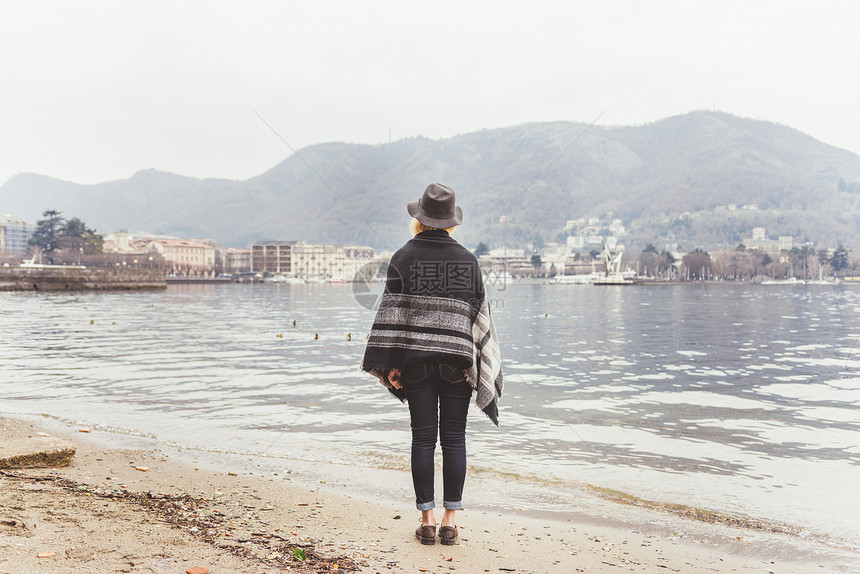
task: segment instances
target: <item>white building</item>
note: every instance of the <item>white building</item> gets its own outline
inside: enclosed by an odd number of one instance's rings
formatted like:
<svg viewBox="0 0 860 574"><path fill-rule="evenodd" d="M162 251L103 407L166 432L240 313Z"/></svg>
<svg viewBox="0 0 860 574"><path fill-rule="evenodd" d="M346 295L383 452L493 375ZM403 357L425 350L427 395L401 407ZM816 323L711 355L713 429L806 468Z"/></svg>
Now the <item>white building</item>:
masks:
<svg viewBox="0 0 860 574"><path fill-rule="evenodd" d="M345 245L343 248L345 256L343 266L343 278L347 280L353 279L361 268L369 263L377 261L375 251L372 247L353 245Z"/></svg>
<svg viewBox="0 0 860 574"><path fill-rule="evenodd" d="M574 249L580 249L584 248L585 244L585 238L581 235L574 236L568 236L566 241L567 247Z"/></svg>
<svg viewBox="0 0 860 574"><path fill-rule="evenodd" d="M529 259L526 259L524 249L518 249L502 247L491 249L479 258L479 263L483 272L488 272L492 271L501 272L508 272L513 275L531 270L531 264Z"/></svg>
<svg viewBox="0 0 860 574"><path fill-rule="evenodd" d="M614 235L619 237L627 235L627 230L620 219L613 219L609 227L609 231Z"/></svg>
<svg viewBox="0 0 860 574"><path fill-rule="evenodd" d="M758 227L753 229L751 238L743 240L748 249L761 251L768 254L775 254L781 251L789 251L794 247L793 242L793 237L789 236L781 236L776 240L768 238L766 228Z"/></svg>
<svg viewBox="0 0 860 574"><path fill-rule="evenodd" d="M565 224L564 231L568 231L576 228L584 226L586 222L586 218L579 218L575 220L567 220Z"/></svg>
<svg viewBox="0 0 860 574"><path fill-rule="evenodd" d="M336 245L325 245L309 244L301 241L292 246L292 269L291 274L300 278L323 278L334 275L341 276L343 272L343 252Z"/></svg>
<svg viewBox="0 0 860 574"><path fill-rule="evenodd" d="M108 253L131 254L139 254L145 252L147 244L154 240L180 240L179 237L160 234L154 234L146 232L140 232L130 233L123 231L119 231L103 235L103 252Z"/></svg>
<svg viewBox="0 0 860 574"><path fill-rule="evenodd" d="M562 275L565 271L565 264L571 253L571 248L567 245L561 245L554 243L547 243L540 252L541 259L546 272L553 270L557 274Z"/></svg>
<svg viewBox="0 0 860 574"><path fill-rule="evenodd" d="M160 253L164 259L166 271L173 274L203 275L213 273L215 266L215 247L192 241L167 239L157 239L148 243L147 251Z"/></svg>
<svg viewBox="0 0 860 574"><path fill-rule="evenodd" d="M503 247L491 249L485 254L488 256L495 259L508 259L525 258L525 249L518 249Z"/></svg>
<svg viewBox="0 0 860 574"><path fill-rule="evenodd" d="M351 280L362 266L373 261L375 256L374 250L370 247L354 245L340 246L328 244L310 244L303 242L298 242L292 248L292 275L299 278L314 279Z"/></svg>
<svg viewBox="0 0 860 574"><path fill-rule="evenodd" d="M248 273L251 269L251 249L223 248L215 247L215 264L216 270L220 273L235 274Z"/></svg>
<svg viewBox="0 0 860 574"><path fill-rule="evenodd" d="M27 222L21 218L5 213L0 213L0 252L20 254L26 252L28 248L28 242L35 230L35 224Z"/></svg>

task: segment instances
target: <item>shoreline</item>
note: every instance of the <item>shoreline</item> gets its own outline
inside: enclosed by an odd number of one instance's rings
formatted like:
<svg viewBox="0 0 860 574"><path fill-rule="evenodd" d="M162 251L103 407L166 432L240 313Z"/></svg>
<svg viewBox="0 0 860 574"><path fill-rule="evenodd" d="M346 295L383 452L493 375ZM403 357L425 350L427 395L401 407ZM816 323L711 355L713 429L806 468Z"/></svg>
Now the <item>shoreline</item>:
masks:
<svg viewBox="0 0 860 574"><path fill-rule="evenodd" d="M469 464L467 496L473 508L491 508L503 514L513 513L558 522L566 521L570 516L597 524L616 525L619 521L603 519L607 514L618 515L623 507L635 507L643 510L652 521L674 516L688 521L722 525L746 530L777 534L813 542L838 550L860 553L860 548L855 540L812 529L803 523L794 523L752 514L658 498L652 499L597 483L575 482L528 473L495 470L487 467ZM383 497L391 501L408 500L412 495L409 473L408 444L404 446L404 458L367 450L354 451L351 457L320 458L300 448L291 454L265 452L285 435L281 434L262 452L253 450L241 451L202 447L160 439L156 435L42 414L41 422L59 428L90 425L98 438L120 448L169 450L182 460L217 471L222 468L244 469L251 474L269 472L277 475L279 467L287 465L294 479L301 475L303 482L314 484L342 482L342 487L351 489L353 496L373 500ZM398 489L379 493L379 483L398 483ZM9 416L31 418L37 415L5 413ZM440 458L437 462L437 474L441 468Z"/></svg>
<svg viewBox="0 0 860 574"><path fill-rule="evenodd" d="M486 505L458 514L461 542L455 546L422 546L413 537L418 515L408 491L408 473L398 470L380 472L382 480L399 482L386 496L355 494L349 486L349 473L368 469L319 469L311 474L295 461L280 459L278 472L246 457L219 454L207 460L204 453L183 451L140 436L133 440L95 429L90 433L79 433L76 426L50 419L0 414L0 428L11 427L33 434L41 432L72 441L78 450L67 468L5 471L0 483L0 574L26 572L184 571L194 566L204 566L213 572L347 571L353 564L357 572L493 572L615 572L619 567L626 571L737 572L850 572L860 564L860 555L788 536L692 520L611 502L595 516L572 514L564 521L524 512L499 511ZM290 548L300 547L314 559L301 562L292 557ZM172 520L160 510L178 502L179 519ZM52 557L36 558L41 552L55 553ZM485 480L474 480L476 486L485 486ZM9 522L24 524L16 530Z"/></svg>

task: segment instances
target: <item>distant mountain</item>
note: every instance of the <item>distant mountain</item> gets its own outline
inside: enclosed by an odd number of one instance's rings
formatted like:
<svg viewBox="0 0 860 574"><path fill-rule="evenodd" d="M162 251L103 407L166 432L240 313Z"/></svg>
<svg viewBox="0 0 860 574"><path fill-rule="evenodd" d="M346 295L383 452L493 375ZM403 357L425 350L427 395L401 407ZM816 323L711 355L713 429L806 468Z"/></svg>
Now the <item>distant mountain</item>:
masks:
<svg viewBox="0 0 860 574"><path fill-rule="evenodd" d="M382 248L396 247L408 237L405 203L416 200L429 182L438 181L454 187L464 211L464 224L458 232L462 243L522 245L562 239L565 221L585 217L604 217L610 212L631 230L624 242L633 247L662 242L671 233L681 249L735 245L755 227L766 227L770 236L793 235L796 241L814 241L823 246L860 244L860 157L818 141L789 127L715 112L698 111L640 126L604 127L565 122L540 123L476 132L438 141L417 137L377 146L331 143L308 146L259 176L244 181L198 179L150 170L138 172L129 179L86 186L32 174L17 175L0 188L0 210L36 221L47 208L77 217L102 232L124 229L170 233L187 237L212 238L229 247L266 239L303 239L314 242L359 243ZM759 210L740 209L755 204Z"/></svg>

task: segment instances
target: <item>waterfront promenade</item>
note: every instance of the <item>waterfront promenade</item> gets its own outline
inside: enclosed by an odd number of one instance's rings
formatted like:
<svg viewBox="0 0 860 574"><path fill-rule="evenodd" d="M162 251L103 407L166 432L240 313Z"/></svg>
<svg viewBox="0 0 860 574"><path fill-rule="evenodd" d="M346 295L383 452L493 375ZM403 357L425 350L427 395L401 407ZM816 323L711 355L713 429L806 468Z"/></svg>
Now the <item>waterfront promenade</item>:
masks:
<svg viewBox="0 0 860 574"><path fill-rule="evenodd" d="M128 290L166 289L164 270L155 268L91 268L79 266L47 266L19 267L0 267L0 291L53 291Z"/></svg>

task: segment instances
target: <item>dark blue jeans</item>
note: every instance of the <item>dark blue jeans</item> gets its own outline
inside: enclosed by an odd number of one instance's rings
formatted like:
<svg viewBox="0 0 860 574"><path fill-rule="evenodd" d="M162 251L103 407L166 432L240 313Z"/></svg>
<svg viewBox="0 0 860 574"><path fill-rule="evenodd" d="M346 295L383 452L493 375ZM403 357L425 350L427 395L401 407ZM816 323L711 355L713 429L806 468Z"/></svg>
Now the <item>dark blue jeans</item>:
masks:
<svg viewBox="0 0 860 574"><path fill-rule="evenodd" d="M404 388L410 412L412 434L411 465L417 508L422 511L434 508L434 459L437 436L441 445L443 462L443 495L444 509L462 510L462 494L466 471L466 457L465 436L466 420L472 389L464 377L462 368L457 369L438 361L430 361L410 368L402 375Z"/></svg>

